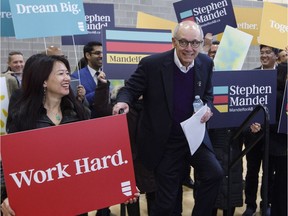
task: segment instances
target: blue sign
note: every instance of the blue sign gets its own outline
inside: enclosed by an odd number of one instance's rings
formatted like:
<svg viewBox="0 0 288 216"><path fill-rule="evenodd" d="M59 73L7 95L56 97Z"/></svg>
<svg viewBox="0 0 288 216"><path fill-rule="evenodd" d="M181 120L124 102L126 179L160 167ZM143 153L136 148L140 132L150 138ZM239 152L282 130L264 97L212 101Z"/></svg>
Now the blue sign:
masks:
<svg viewBox="0 0 288 216"><path fill-rule="evenodd" d="M20 0L9 0L12 14L15 33L17 39L30 38L40 37L55 36L69 35L78 34L87 34L83 4L83 1L79 0Z"/></svg>
<svg viewBox="0 0 288 216"><path fill-rule="evenodd" d="M192 20L199 24L202 28L205 35L207 33L211 33L214 35L224 32L226 25L237 28L237 25L231 0L207 0L195 1L187 0L183 0L178 2L173 3L178 22L185 20Z"/></svg>
<svg viewBox="0 0 288 216"><path fill-rule="evenodd" d="M70 36L63 36L61 37L62 41L62 45L84 45L91 41L97 41L101 42L102 41L101 34L101 29L107 27L113 27L115 26L114 15L114 5L112 4L100 4L88 3L84 3L85 18L88 34L82 35L74 35L74 41L73 43L73 38Z"/></svg>
<svg viewBox="0 0 288 216"><path fill-rule="evenodd" d="M213 73L213 83L214 107L212 108L213 116L209 121L209 128L239 127L245 119L253 110L257 105L262 104L269 109L270 123L275 123L276 109L277 79L277 70L246 70L244 71L218 71ZM263 123L264 117L263 113L261 112L253 118L252 122L256 122Z"/></svg>
<svg viewBox="0 0 288 216"><path fill-rule="evenodd" d="M13 24L12 16L9 3L9 0L1 0L1 12L0 10L1 18L1 37L13 37L15 36Z"/></svg>

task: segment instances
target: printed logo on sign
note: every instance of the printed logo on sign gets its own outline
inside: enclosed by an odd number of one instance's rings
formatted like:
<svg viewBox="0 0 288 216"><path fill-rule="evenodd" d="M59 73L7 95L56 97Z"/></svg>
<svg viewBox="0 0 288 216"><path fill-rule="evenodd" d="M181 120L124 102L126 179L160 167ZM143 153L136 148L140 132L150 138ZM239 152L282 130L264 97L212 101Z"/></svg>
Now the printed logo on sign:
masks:
<svg viewBox="0 0 288 216"><path fill-rule="evenodd" d="M124 181L126 182L121 182L122 193L126 196L131 196L132 194L131 185L130 181Z"/></svg>
<svg viewBox="0 0 288 216"><path fill-rule="evenodd" d="M192 10L186 10L188 11L181 12L180 15L181 19L184 20L188 20L195 21Z"/></svg>
<svg viewBox="0 0 288 216"><path fill-rule="evenodd" d="M78 26L80 31L85 31L84 23L82 22L78 22Z"/></svg>
<svg viewBox="0 0 288 216"><path fill-rule="evenodd" d="M241 86L237 85L225 86L217 86L213 88L214 94L214 101L215 107L220 113L231 112L237 112L252 111L255 106L260 104L267 105L268 103L268 95L272 94L272 86L258 86L254 84L251 86Z"/></svg>
<svg viewBox="0 0 288 216"><path fill-rule="evenodd" d="M213 88L214 94L214 107L221 113L229 112L228 111L228 86L218 86Z"/></svg>

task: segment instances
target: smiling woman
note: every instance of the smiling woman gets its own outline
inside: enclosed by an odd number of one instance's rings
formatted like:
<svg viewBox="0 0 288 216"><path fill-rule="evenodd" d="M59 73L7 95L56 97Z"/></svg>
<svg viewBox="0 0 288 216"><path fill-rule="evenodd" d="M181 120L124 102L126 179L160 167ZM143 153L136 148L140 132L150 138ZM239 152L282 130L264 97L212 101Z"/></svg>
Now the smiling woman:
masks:
<svg viewBox="0 0 288 216"><path fill-rule="evenodd" d="M14 93L14 99L18 94L16 102L9 104L7 124L7 132L12 133L22 131L59 125L89 119L89 112L85 110L81 102L76 99L70 88L70 66L68 61L66 58L59 56L49 56L41 54L37 54L30 57L24 66L23 73L22 87L18 91ZM9 205L8 198L5 196L0 199L5 199L3 204L1 205L4 215L13 215L13 211ZM3 172L1 172L1 179L3 176ZM4 183L3 190L6 188Z"/></svg>

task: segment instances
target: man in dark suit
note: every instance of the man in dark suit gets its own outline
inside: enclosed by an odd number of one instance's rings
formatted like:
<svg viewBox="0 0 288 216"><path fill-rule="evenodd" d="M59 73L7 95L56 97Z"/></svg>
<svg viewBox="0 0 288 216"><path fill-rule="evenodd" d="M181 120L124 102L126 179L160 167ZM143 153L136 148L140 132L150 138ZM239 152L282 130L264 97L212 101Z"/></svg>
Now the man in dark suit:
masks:
<svg viewBox="0 0 288 216"><path fill-rule="evenodd" d="M143 112L140 120L139 139L139 154L142 159L143 164L150 170L154 170L157 187L155 208L152 211L152 216L156 216L181 215L182 209L182 184L185 168L189 164L193 166L200 183L197 187L197 193L195 196L195 205L193 211L193 216L207 216L211 215L213 207L223 175L223 171L215 156L210 140L206 131L203 141L197 151L191 156L187 141L180 125L180 123L193 115L193 107L192 105L195 95L199 95L204 102L211 106L213 99L211 78L212 74L213 64L212 60L204 54L199 53L203 39L203 33L201 27L194 22L190 21L184 21L176 26L172 40L174 49L166 52L149 56L142 59L139 64L137 69L127 82L125 87L120 90L116 100L117 102L113 109L113 114L118 114L120 109L123 109L125 113L129 113L129 106L133 104L142 94L143 96ZM207 122L212 115L209 106L206 112L201 119L202 123Z"/></svg>

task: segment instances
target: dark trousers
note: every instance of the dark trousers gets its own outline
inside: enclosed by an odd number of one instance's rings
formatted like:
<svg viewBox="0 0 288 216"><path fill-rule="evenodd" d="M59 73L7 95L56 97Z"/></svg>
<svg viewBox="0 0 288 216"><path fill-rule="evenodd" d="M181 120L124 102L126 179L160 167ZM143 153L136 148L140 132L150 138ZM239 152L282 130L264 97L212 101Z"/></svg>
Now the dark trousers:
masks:
<svg viewBox="0 0 288 216"><path fill-rule="evenodd" d="M235 208L236 207L231 207L230 212L230 214L228 215L228 210L226 209L221 210L223 209L220 210L223 211L223 216L229 216L234 216ZM215 210L214 208L211 216L217 216L218 209L216 207Z"/></svg>
<svg viewBox="0 0 288 216"><path fill-rule="evenodd" d="M203 144L199 148L193 156L191 156L186 140L181 143L177 142L173 143L169 143L167 148L158 166L155 171L155 178L157 186L155 206L152 210L152 216L180 216L182 212L182 182L185 175L184 176L185 165L186 167L188 162L198 174L197 176L200 182L195 199L195 203L192 215L195 216L206 216L211 215L218 192L219 187L223 176L223 171L214 153Z"/></svg>
<svg viewBox="0 0 288 216"><path fill-rule="evenodd" d="M247 164L247 171L245 181L245 198L246 196L245 203L247 204L247 208L250 208L256 210L257 208L257 203L256 203L258 187L259 171L260 171L261 163L263 159L263 143L259 142L248 152L246 156ZM273 158L269 158L268 175L268 204L272 203L271 202L273 184L274 172ZM264 188L261 185L261 196L262 198Z"/></svg>
<svg viewBox="0 0 288 216"><path fill-rule="evenodd" d="M287 155L285 156L279 156L275 157L274 163L275 167L275 175L273 191L271 206L271 216L287 216Z"/></svg>
<svg viewBox="0 0 288 216"><path fill-rule="evenodd" d="M109 216L111 211L110 210L108 206L107 208L105 208L97 210L96 216Z"/></svg>
<svg viewBox="0 0 288 216"><path fill-rule="evenodd" d="M131 204L127 204L127 208L128 216L140 216L140 207L139 198L136 203ZM151 214L151 207L152 209L155 201L155 192L145 193L147 205L147 208L148 216L152 215Z"/></svg>

